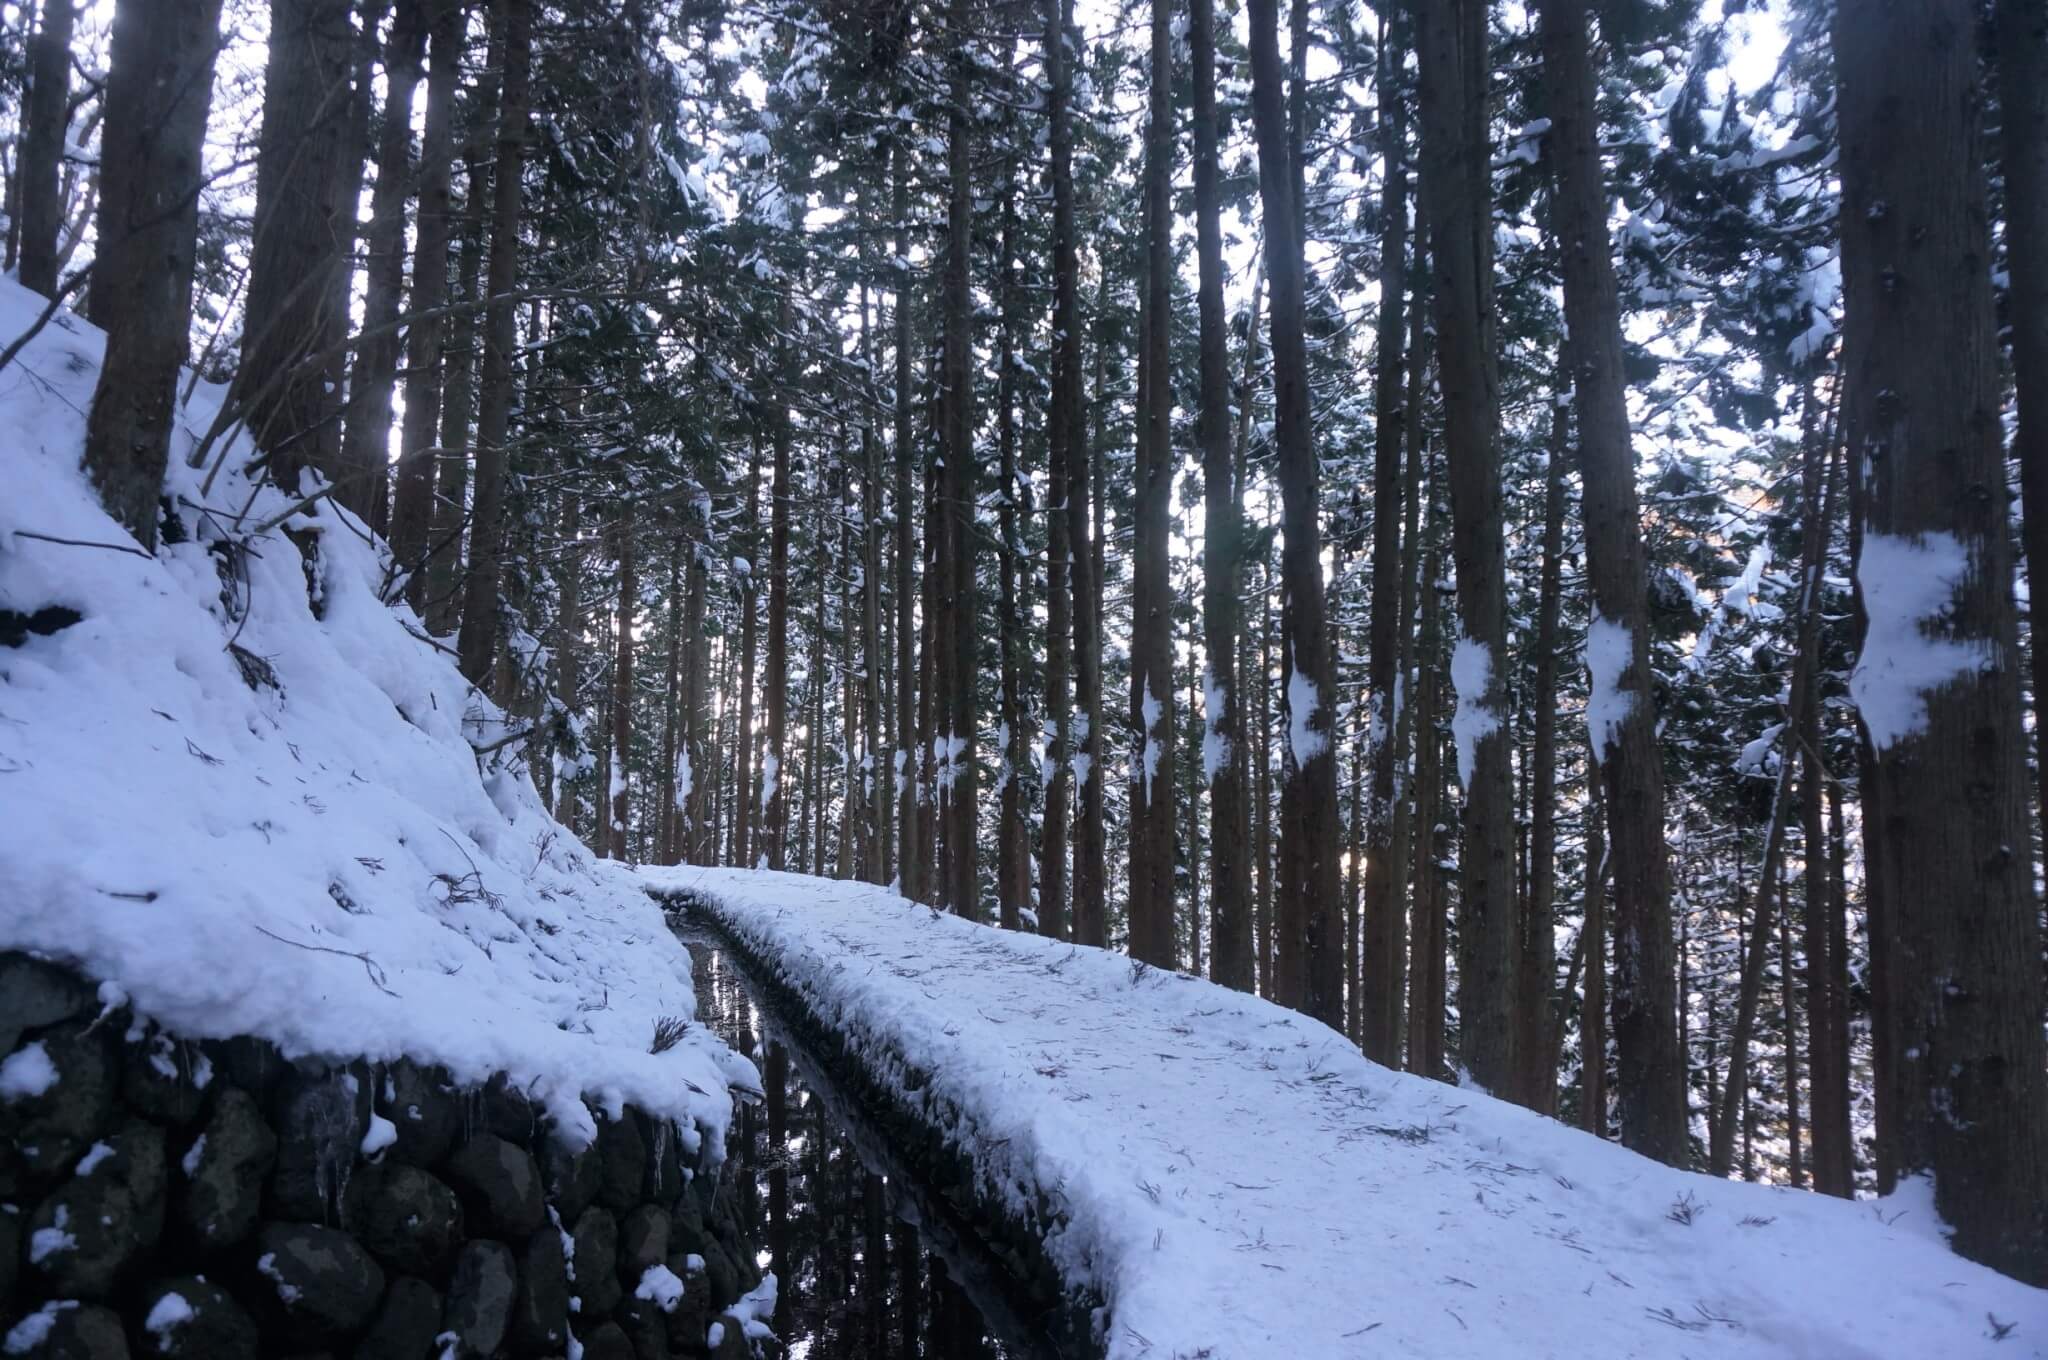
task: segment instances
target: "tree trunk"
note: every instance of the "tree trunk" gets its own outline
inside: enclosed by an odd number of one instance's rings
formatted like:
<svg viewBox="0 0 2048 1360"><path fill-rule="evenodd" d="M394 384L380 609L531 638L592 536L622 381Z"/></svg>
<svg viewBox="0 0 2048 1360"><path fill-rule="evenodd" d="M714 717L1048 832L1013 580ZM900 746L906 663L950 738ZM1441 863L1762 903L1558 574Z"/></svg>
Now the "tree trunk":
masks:
<svg viewBox="0 0 2048 1360"><path fill-rule="evenodd" d="M761 465L760 439L757 434L751 442L747 484L746 523L749 543L754 555L739 575L738 592L741 615L741 652L735 749L733 861L741 868L754 868L753 840L756 821L754 703L755 675L759 647L758 628L759 532Z"/></svg>
<svg viewBox="0 0 2048 1360"><path fill-rule="evenodd" d="M1417 488L1427 499L1426 543L1420 587L1414 715L1416 761L1413 824L1408 1023L1406 1070L1437 1080L1445 1075L1445 1022L1447 995L1447 919L1441 862L1444 856L1442 738L1439 728L1442 687L1441 509L1427 478Z"/></svg>
<svg viewBox="0 0 2048 1360"><path fill-rule="evenodd" d="M762 761L758 815L756 862L771 870L783 870L787 846L787 806L785 770L787 732L788 684L790 519L792 511L791 418L787 391L774 396L773 429L773 487L770 536L769 592L765 672L766 748ZM791 322L792 310L785 294L781 315L785 333ZM780 363L786 376L792 365L786 353Z"/></svg>
<svg viewBox="0 0 2048 1360"><path fill-rule="evenodd" d="M1592 606L1586 653L1590 675L1589 726L1605 785L1614 869L1618 969L1612 998L1622 1141L1626 1146L1674 1166L1689 1162L1685 1055L1679 1043L1662 775L1649 647L1647 589L1633 446L1627 413L1617 286L1607 228L1608 200L1602 168L1585 0L1542 0L1543 51L1556 179L1555 220L1562 267L1579 433L1588 580Z"/></svg>
<svg viewBox="0 0 2048 1360"><path fill-rule="evenodd" d="M1153 0L1143 184L1145 250L1142 254L1133 539L1132 628L1130 651L1130 878L1128 904L1131 956L1154 966L1173 967L1176 829L1174 798L1175 695L1168 532L1173 474L1170 350L1172 265L1170 180L1173 155L1171 0Z"/></svg>
<svg viewBox="0 0 2048 1360"><path fill-rule="evenodd" d="M1587 805L1585 914L1582 929L1589 941L1581 1013L1581 1128L1603 1139L1608 1134L1606 1067L1607 1029L1606 994L1607 946L1605 810L1596 758L1590 771Z"/></svg>
<svg viewBox="0 0 2048 1360"><path fill-rule="evenodd" d="M2048 1283L2048 1052L2044 1047L2040 926L2027 847L2031 841L2004 471L1997 414L2000 401L1978 127L1976 8L1965 0L1845 1L1837 11L1833 44L1841 79L1844 430L1860 467L1867 520L1858 572L1871 625L1851 688L1871 744L1874 804L1866 809L1866 842L1886 846L1868 870L1886 915L1872 942L1892 976L1878 1024L1890 1040L1893 1065L1877 1101L1892 1108L1897 1173L1933 1175L1936 1204L1958 1252L2037 1284Z"/></svg>
<svg viewBox="0 0 2048 1360"><path fill-rule="evenodd" d="M1418 418L1405 404L1405 311L1408 285L1405 93L1397 85L1403 57L1401 39L1388 24L1383 39L1379 76L1380 148L1384 169L1381 197L1380 285L1375 386L1375 443L1371 613L1368 641L1368 665L1370 782L1364 842L1360 1045L1366 1057L1389 1067L1399 1064L1404 963L1399 880L1406 867L1394 854L1394 835L1401 636L1408 622L1401 612L1404 541L1400 533L1404 492L1402 456L1407 423Z"/></svg>
<svg viewBox="0 0 2048 1360"><path fill-rule="evenodd" d="M420 74L428 28L423 0L398 0L385 61L387 88L371 220L366 237L367 261L363 329L350 378L341 465L359 480L371 530L382 534L386 528L386 496L394 387L402 340L395 326L403 290L406 205L411 190L411 121L413 98Z"/></svg>
<svg viewBox="0 0 2048 1360"><path fill-rule="evenodd" d="M954 913L977 921L983 916L978 881L977 651L979 627L976 580L973 328L974 306L970 283L973 225L972 151L974 110L972 51L968 41L971 23L967 0L954 0L950 12L954 34L948 112L948 180L947 239L942 278L942 350L940 384L941 453L939 519L941 529L937 624L940 728L944 749L938 779L941 824L942 904Z"/></svg>
<svg viewBox="0 0 2048 1360"><path fill-rule="evenodd" d="M1531 707L1533 726L1530 778L1529 882L1522 930L1521 969L1517 992L1532 1010L1543 1042L1525 1044L1521 1087L1527 1104L1541 1113L1554 1113L1556 1101L1556 1070L1550 1035L1553 1029L1551 993L1555 966L1554 929L1556 884L1557 799L1556 778L1557 680L1562 581L1563 531L1567 497L1564 472L1569 422L1564 406L1553 404L1551 437L1545 483L1545 500L1535 652L1536 669Z"/></svg>
<svg viewBox="0 0 2048 1360"><path fill-rule="evenodd" d="M494 170L491 245L487 279L487 304L478 409L474 507L458 649L464 674L479 684L490 674L498 643L508 434L515 392L516 312L512 294L518 280L522 198L522 167L529 127L532 0L493 0L494 18L504 29L504 61L498 122L498 153Z"/></svg>
<svg viewBox="0 0 2048 1360"><path fill-rule="evenodd" d="M897 628L897 706L894 772L898 810L896 881L902 895L914 901L923 899L925 863L921 856L922 832L920 764L923 754L917 743L918 637L918 548L915 532L917 455L912 442L912 332L908 152L899 140L892 148L892 215L895 227L897 286L894 309L895 581Z"/></svg>
<svg viewBox="0 0 2048 1360"><path fill-rule="evenodd" d="M668 866L679 862L680 823L678 813L680 754L683 748L683 683L682 615L685 602L681 565L683 547L681 534L670 529L669 577L666 595L666 640L664 664L662 747L657 783L657 862Z"/></svg>
<svg viewBox="0 0 2048 1360"><path fill-rule="evenodd" d="M19 162L19 232L18 281L24 287L48 297L57 296L59 238L64 216L61 168L69 118L69 82L76 11L74 0L42 0L39 23L31 43L29 89L23 110Z"/></svg>
<svg viewBox="0 0 2048 1360"><path fill-rule="evenodd" d="M426 6L431 39L431 58L421 154L410 304L415 316L405 331L404 415L393 496L390 543L398 568L406 572L405 599L416 611L425 612L429 576L425 568L433 519L446 321L426 315L438 311L447 300L454 101L460 78L465 6L459 0L401 0L409 7Z"/></svg>
<svg viewBox="0 0 2048 1360"><path fill-rule="evenodd" d="M1253 989L1248 813L1239 749L1243 742L1242 700L1237 661L1242 621L1243 510L1231 426L1231 392L1220 214L1219 124L1215 96L1215 0L1192 0L1190 33L1194 87L1194 184L1197 225L1200 391L1196 434L1203 461L1204 505L1203 596L1205 725L1202 758L1210 805L1211 978L1243 992Z"/></svg>
<svg viewBox="0 0 2048 1360"><path fill-rule="evenodd" d="M84 465L106 508L149 551L154 552L179 371L188 354L198 195L204 180L202 157L219 36L220 0L121 0L113 15L103 134L96 282L106 302L95 317L107 330L107 343L87 422Z"/></svg>
<svg viewBox="0 0 2048 1360"><path fill-rule="evenodd" d="M630 505L620 505L614 531L614 547L619 573L619 585L615 648L612 738L613 766L611 785L606 794L606 816L612 859L628 860L628 830L630 823L630 789L634 695L635 622L640 601L637 571L637 546L634 535L634 517Z"/></svg>
<svg viewBox="0 0 2048 1360"><path fill-rule="evenodd" d="M467 308L450 319L443 356L439 441L427 574L428 631L444 636L458 633L462 609L465 527L472 525L467 500L470 479L472 422L478 359L475 343L478 329L475 313ZM457 298L468 305L481 302L483 266L486 250L484 206L488 199L493 162L481 124L466 148L466 197L462 217L463 235L458 254ZM502 35L493 40L498 62L502 64Z"/></svg>
<svg viewBox="0 0 2048 1360"><path fill-rule="evenodd" d="M1026 643L1019 589L1019 568L1024 559L1019 529L1014 315L1016 290L1015 265L1017 222L1014 175L1006 175L1002 203L998 358L998 436L1001 491L998 506L1001 655L1000 660L1001 707L997 890L1001 925L1018 930L1030 901L1029 843L1024 786L1027 743L1021 685Z"/></svg>
<svg viewBox="0 0 2048 1360"><path fill-rule="evenodd" d="M1334 674L1326 620L1318 510L1318 476L1309 405L1300 214L1290 128L1285 117L1275 0L1251 0L1250 17L1254 120L1259 152L1275 395L1275 443L1282 504L1282 699L1289 732L1281 793L1279 894L1276 900L1277 1000L1333 1026L1343 1025L1343 986L1336 773L1332 743Z"/></svg>
<svg viewBox="0 0 2048 1360"><path fill-rule="evenodd" d="M2024 513L2023 539L2030 587L2029 611L2035 637L2042 637L2048 614L2039 597L2048 593L2048 261L2042 258L2048 238L2048 10L2034 0L1996 0L1995 48L2000 116L2008 290L2006 316L2010 337L2017 419L2012 454L2019 467ZM2048 702L2048 648L2037 644L2032 649L2032 678L2037 721ZM2048 815L2048 759L2040 767L2043 815Z"/></svg>
<svg viewBox="0 0 2048 1360"><path fill-rule="evenodd" d="M1493 232L1487 111L1488 69L1488 7L1483 0L1446 0L1423 8L1420 36L1424 171L1437 318L1438 369L1443 398L1459 626L1450 670L1458 704L1453 726L1464 798L1458 941L1460 1058L1464 1069L1483 1089L1513 1097L1522 1010L1515 994L1518 922L1514 891L1513 797L1505 716L1505 569L1499 449L1499 401L1493 301Z"/></svg>
<svg viewBox="0 0 2048 1360"><path fill-rule="evenodd" d="M1069 936L1067 854L1071 795L1072 733L1070 661L1075 612L1069 586L1072 553L1070 545L1071 466L1079 459L1081 438L1081 344L1075 254L1074 194L1071 169L1070 87L1065 13L1071 0L1045 0L1045 63L1048 92L1050 166L1053 194L1052 255L1053 301L1049 405L1045 416L1048 467L1045 667L1044 682L1046 773L1041 833L1038 911L1040 934L1060 940Z"/></svg>
<svg viewBox="0 0 2048 1360"><path fill-rule="evenodd" d="M235 395L246 403L247 424L275 482L290 492L299 488L299 471L312 466L331 478L338 478L338 397L329 380L323 345L333 329L336 282L352 250L355 207L340 169L348 157L353 105L352 62L355 52L350 0L271 0L268 55L257 161L257 198L251 238L245 329Z"/></svg>
<svg viewBox="0 0 2048 1360"><path fill-rule="evenodd" d="M1076 721L1074 769L1077 796L1072 883L1073 937L1076 943L1101 947L1107 944L1106 873L1101 718L1102 714L1103 572L1094 511L1101 494L1096 464L1099 449L1082 413L1078 315L1076 310L1070 385L1074 424L1069 462L1068 531L1073 589L1074 654L1076 671ZM1099 404L1102 386L1099 370L1095 387ZM1104 270L1099 287L1106 290L1109 275ZM1071 28L1071 0L1061 0L1068 5L1067 20ZM1069 235L1067 256L1071 259L1073 238ZM1098 371L1102 345L1097 346Z"/></svg>

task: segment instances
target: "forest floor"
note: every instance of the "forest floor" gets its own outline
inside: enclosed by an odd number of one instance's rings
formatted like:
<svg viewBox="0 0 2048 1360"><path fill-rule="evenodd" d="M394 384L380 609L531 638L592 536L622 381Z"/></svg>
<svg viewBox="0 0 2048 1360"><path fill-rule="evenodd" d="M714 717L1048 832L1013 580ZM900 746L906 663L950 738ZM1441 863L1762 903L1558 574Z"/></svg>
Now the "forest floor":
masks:
<svg viewBox="0 0 2048 1360"><path fill-rule="evenodd" d="M914 1099L957 1114L945 1136L975 1159L985 1192L1065 1206L1047 1247L1067 1283L1103 1297L1110 1357L1399 1356L2048 1356L2048 1296L1950 1254L1922 1183L1885 1200L1852 1202L1681 1172L1481 1093L1378 1067L1330 1029L1277 1006L1115 954L973 924L861 884L741 870L670 868L636 872L650 892L692 900L801 998L815 1019L846 1034L871 1076L915 1068L931 1080Z"/></svg>

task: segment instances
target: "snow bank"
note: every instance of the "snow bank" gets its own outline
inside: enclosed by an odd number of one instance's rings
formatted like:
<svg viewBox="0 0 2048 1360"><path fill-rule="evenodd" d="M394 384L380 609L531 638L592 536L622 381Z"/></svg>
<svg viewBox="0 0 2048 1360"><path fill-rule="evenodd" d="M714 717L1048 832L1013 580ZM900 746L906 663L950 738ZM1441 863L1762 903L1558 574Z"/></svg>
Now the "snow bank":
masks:
<svg viewBox="0 0 2048 1360"><path fill-rule="evenodd" d="M731 1116L725 1074L753 1083L751 1068L698 1026L664 1054L648 1052L657 1018L694 1013L688 958L644 896L618 890L548 815L508 745L492 757L474 751L508 732L505 716L468 686L408 609L381 602L389 556L353 516L324 501L261 536L244 532L290 509L288 499L241 476L251 450L238 440L209 493L185 460L214 419L224 392L202 383L179 415L168 488L184 538L148 558L101 508L78 464L104 337L64 312L0 376L0 603L23 615L57 605L78 612L79 622L0 650L0 949L36 950L117 985L141 1013L190 1038L261 1035L291 1054L445 1063L464 1082L504 1071L557 1115L567 1138L591 1131L580 1095L722 1131ZM0 281L0 340L26 330L42 300Z"/></svg>
<svg viewBox="0 0 2048 1360"><path fill-rule="evenodd" d="M930 1084L905 1102L963 1112L946 1136L975 1160L983 1190L1020 1210L1049 1198L1065 1212L1047 1247L1068 1283L1106 1298L1110 1357L1594 1357L2015 1357L2048 1355L2048 1296L1948 1253L1925 1193L1860 1204L1678 1172L1505 1102L1372 1065L1329 1028L1253 998L1094 950L972 924L863 885L741 870L643 869L650 890L690 895L849 1038L872 1076L915 1067Z"/></svg>

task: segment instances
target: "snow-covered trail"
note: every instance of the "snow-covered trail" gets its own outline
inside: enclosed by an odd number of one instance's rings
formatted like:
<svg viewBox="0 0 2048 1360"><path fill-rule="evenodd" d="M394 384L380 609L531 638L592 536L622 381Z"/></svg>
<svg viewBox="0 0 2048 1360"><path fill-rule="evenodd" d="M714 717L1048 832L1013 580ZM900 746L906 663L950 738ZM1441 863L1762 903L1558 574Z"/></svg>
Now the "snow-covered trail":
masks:
<svg viewBox="0 0 2048 1360"><path fill-rule="evenodd" d="M923 1072L904 1102L958 1113L946 1135L975 1159L983 1193L1022 1208L1048 1198L1059 1207L1047 1248L1067 1281L1107 1300L1104 1347L1109 1357L1590 1356L2039 1357L2048 1354L2048 1296L1949 1254L1923 1186L1879 1203L1850 1203L1679 1172L1487 1096L1377 1067L1328 1028L1270 1004L1110 954L966 923L866 885L741 870L677 868L637 871L650 892L690 897L828 1025L847 1035L872 1076Z"/></svg>

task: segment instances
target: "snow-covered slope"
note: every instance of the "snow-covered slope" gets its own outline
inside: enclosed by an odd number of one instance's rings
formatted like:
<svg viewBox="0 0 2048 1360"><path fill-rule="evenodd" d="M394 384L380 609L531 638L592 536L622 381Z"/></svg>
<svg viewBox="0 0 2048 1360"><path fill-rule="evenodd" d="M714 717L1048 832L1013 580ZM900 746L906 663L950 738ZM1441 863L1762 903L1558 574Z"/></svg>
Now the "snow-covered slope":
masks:
<svg viewBox="0 0 2048 1360"><path fill-rule="evenodd" d="M690 895L802 996L818 1018L849 1033L873 1074L919 1069L930 1081L903 1099L960 1112L948 1135L976 1159L986 1190L1023 1210L1043 1191L1066 1205L1066 1223L1048 1245L1066 1280L1108 1300L1108 1355L1121 1358L1383 1357L1812 1357L1830 1359L2048 1356L2048 1295L1950 1254L1923 1184L1881 1202L1850 1202L1679 1172L1499 1100L1372 1065L1335 1032L1291 1012L1201 981L1139 967L1121 956L971 924L864 885L742 870L644 869L637 877L655 891Z"/></svg>
<svg viewBox="0 0 2048 1360"><path fill-rule="evenodd" d="M723 1130L731 1114L726 1081L754 1085L753 1069L698 1026L663 1054L648 1051L657 1018L693 1014L688 958L649 901L596 876L589 855L546 814L528 777L474 751L507 732L504 716L468 686L407 609L380 601L388 557L354 517L325 501L260 535L248 532L291 507L274 488L255 491L240 472L251 451L238 441L208 493L185 460L213 421L224 393L204 383L180 412L168 489L185 537L148 558L101 508L78 464L104 337L64 312L0 376L0 611L72 610L79 621L0 650L0 948L38 950L110 981L146 1015L187 1036L263 1035L290 1053L442 1062L467 1082L504 1070L551 1110L570 1139L592 1130L581 1095ZM0 280L0 345L29 327L42 300Z"/></svg>

